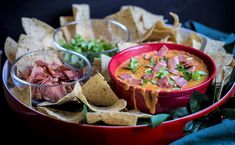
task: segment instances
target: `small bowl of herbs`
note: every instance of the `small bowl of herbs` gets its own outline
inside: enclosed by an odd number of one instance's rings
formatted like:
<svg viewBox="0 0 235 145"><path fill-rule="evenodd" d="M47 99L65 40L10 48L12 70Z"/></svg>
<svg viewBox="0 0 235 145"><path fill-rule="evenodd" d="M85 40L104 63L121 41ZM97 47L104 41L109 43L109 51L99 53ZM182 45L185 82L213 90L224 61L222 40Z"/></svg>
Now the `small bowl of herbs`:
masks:
<svg viewBox="0 0 235 145"><path fill-rule="evenodd" d="M89 60L92 64L97 57L99 59L101 54L105 54L109 56L113 56L114 54L118 52L118 50L116 44L120 42L125 42L129 41L130 37L130 34L126 26L116 21L111 20L97 19L86 19L88 20L76 21L70 22L54 30L53 40L57 48L60 49L64 50L64 49L73 51L82 54L89 59Z"/></svg>

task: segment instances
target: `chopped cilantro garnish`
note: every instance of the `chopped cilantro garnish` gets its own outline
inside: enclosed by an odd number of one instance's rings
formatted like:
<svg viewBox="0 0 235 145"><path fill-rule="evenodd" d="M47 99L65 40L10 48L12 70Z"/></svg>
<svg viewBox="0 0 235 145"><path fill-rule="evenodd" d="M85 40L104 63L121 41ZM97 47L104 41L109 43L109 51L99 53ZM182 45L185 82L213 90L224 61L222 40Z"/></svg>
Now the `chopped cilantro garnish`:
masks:
<svg viewBox="0 0 235 145"><path fill-rule="evenodd" d="M153 69L149 68L144 71L146 74L152 74L152 70Z"/></svg>
<svg viewBox="0 0 235 145"><path fill-rule="evenodd" d="M208 74L206 72L202 71L196 71L201 75L206 76Z"/></svg>
<svg viewBox="0 0 235 145"><path fill-rule="evenodd" d="M207 73L203 71L188 72L187 70L183 65L177 64L177 70L183 73L184 77L184 79L188 81L192 79L196 81L196 80L200 80L202 75L207 75Z"/></svg>
<svg viewBox="0 0 235 145"><path fill-rule="evenodd" d="M155 59L153 58L151 58L150 63L149 65L152 66L156 65L155 64Z"/></svg>
<svg viewBox="0 0 235 145"><path fill-rule="evenodd" d="M181 72L183 72L187 71L185 67L183 65L179 64L177 64L177 70Z"/></svg>
<svg viewBox="0 0 235 145"><path fill-rule="evenodd" d="M149 82L151 80L145 79L143 81L144 85L145 84Z"/></svg>
<svg viewBox="0 0 235 145"><path fill-rule="evenodd" d="M84 39L81 35L76 35L75 37L68 42L63 41L65 40L60 40L59 43L61 46L67 49L75 51L80 53L81 52L85 53L90 52L100 52L110 50L114 48L114 46L112 44L108 43L101 39L88 40Z"/></svg>
<svg viewBox="0 0 235 145"><path fill-rule="evenodd" d="M177 86L173 80L172 79L168 79L168 80L171 85L171 86L176 87L177 87Z"/></svg>
<svg viewBox="0 0 235 145"><path fill-rule="evenodd" d="M160 69L156 76L159 78L163 78L170 73L166 70L167 69L161 68Z"/></svg>
<svg viewBox="0 0 235 145"><path fill-rule="evenodd" d="M188 81L192 79L192 73L187 71L185 71L183 72L184 76L184 79Z"/></svg>
<svg viewBox="0 0 235 145"><path fill-rule="evenodd" d="M149 81L153 84L157 84L157 82L158 81L154 80Z"/></svg>
<svg viewBox="0 0 235 145"><path fill-rule="evenodd" d="M129 65L128 63L128 68L134 73L135 73L139 65L138 59L137 59L133 57L130 59Z"/></svg>
<svg viewBox="0 0 235 145"><path fill-rule="evenodd" d="M192 79L196 81L196 80L200 80L202 75L207 75L207 73L203 71L194 71L196 72L192 72Z"/></svg>

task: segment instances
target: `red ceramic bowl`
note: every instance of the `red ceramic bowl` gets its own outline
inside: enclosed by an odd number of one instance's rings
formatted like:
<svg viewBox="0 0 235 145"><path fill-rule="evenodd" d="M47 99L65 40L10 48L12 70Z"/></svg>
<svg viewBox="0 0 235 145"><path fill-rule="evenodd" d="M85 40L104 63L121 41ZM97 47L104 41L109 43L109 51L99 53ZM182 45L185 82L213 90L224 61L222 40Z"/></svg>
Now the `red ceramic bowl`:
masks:
<svg viewBox="0 0 235 145"><path fill-rule="evenodd" d="M197 118L204 116L217 108L226 102L230 97L234 95L235 91L235 84L231 87L229 91L219 101L205 109L193 114L174 120L164 122L155 128L151 128L145 125L137 126L109 126L87 125L81 125L62 121L51 118L40 113L31 108L28 107L21 103L10 91L10 87L7 81L9 74L9 66L7 60L3 68L2 78L5 96L7 102L14 112L27 126L40 133L40 141L45 137L52 139L65 144L84 144L107 145L144 145L152 145L156 144L163 145L169 144L171 142L184 136L183 129L184 125L188 122ZM26 141L30 139L25 138Z"/></svg>
<svg viewBox="0 0 235 145"><path fill-rule="evenodd" d="M194 91L197 91L201 93L205 93L207 90L211 82L215 76L216 71L216 67L214 61L207 55L201 51L198 50L190 47L176 44L164 43L146 43L148 44L144 44L132 47L120 52L114 56L111 60L109 64L109 72L111 79L111 84L112 88L117 95L121 98L126 100L128 104L128 107L132 109L134 108L134 100L132 96L135 96L136 104L136 106L140 111L149 113L149 109L146 107L144 98L141 93L141 89L136 89L132 86L127 90L124 89L125 84L114 76L117 68L121 64L132 57L140 55L144 53L149 52L155 50L159 50L163 45L167 46L170 50L179 50L187 52L196 56L200 58L207 66L209 72L209 76L207 80L197 86L190 88L182 90L174 90L167 92L161 91L159 92L158 101L155 112L159 113L162 112L168 112L169 110L184 106L188 104L190 96ZM135 91L132 90L135 89ZM135 94L132 93L134 92Z"/></svg>

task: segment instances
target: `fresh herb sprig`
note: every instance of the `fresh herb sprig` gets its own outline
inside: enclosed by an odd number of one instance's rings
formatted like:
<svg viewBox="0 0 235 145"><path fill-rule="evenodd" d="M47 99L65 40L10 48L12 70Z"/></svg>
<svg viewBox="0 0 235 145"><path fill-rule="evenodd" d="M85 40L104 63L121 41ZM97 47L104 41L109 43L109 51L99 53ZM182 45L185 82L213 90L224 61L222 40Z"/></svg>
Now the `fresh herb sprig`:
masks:
<svg viewBox="0 0 235 145"><path fill-rule="evenodd" d="M63 41L65 40L60 40L59 43L61 46L67 49L72 50L79 53L84 52L82 53L93 52L100 52L110 50L114 48L114 46L110 43L108 43L101 39L97 39L89 40L85 39L80 35L76 35L75 37L68 42Z"/></svg>
<svg viewBox="0 0 235 145"><path fill-rule="evenodd" d="M137 70L139 65L138 59L137 59L134 57L133 56L130 60L129 65L128 63L128 67L134 74Z"/></svg>
<svg viewBox="0 0 235 145"><path fill-rule="evenodd" d="M196 81L201 79L202 76L207 75L207 73L203 71L197 71L191 72L187 71L187 69L182 65L178 64L177 66L177 70L183 73L184 77L184 79L188 81L192 79L192 80Z"/></svg>
<svg viewBox="0 0 235 145"><path fill-rule="evenodd" d="M160 68L160 69L156 75L158 78L163 78L169 74L169 72L164 68Z"/></svg>

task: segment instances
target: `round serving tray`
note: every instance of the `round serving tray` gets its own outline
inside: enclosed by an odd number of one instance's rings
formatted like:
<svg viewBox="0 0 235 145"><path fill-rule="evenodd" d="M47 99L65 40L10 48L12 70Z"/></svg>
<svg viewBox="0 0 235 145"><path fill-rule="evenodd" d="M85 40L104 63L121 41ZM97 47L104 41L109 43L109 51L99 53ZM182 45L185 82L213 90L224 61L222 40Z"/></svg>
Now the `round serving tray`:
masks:
<svg viewBox="0 0 235 145"><path fill-rule="evenodd" d="M7 81L9 74L9 63L10 62L6 61L3 68L2 77L5 96L8 103L11 108L15 111L17 116L21 119L30 127L46 136L49 136L56 139L58 141L60 140L69 144L77 144L81 143L92 144L99 144L106 145L104 144L121 145L128 145L132 144L139 145L146 144L144 145L159 144L163 145L169 143L184 136L183 130L185 123L186 123L195 119L203 116L211 112L220 106L232 96L235 92L235 83L229 90L219 101L212 105L196 113L177 119L164 122L155 128L150 127L145 125L133 126L104 126L94 125L80 124L70 123L62 121L49 117L26 106L19 101L11 92ZM40 136L40 139L43 139L43 136Z"/></svg>

